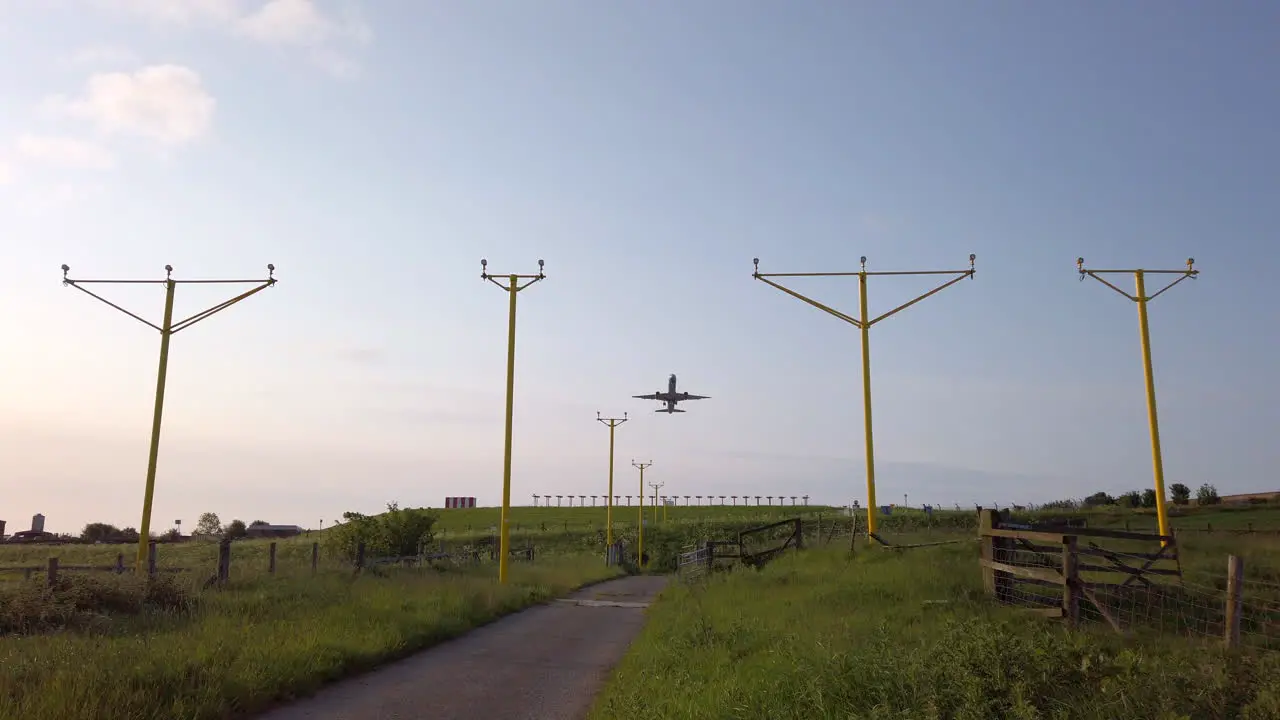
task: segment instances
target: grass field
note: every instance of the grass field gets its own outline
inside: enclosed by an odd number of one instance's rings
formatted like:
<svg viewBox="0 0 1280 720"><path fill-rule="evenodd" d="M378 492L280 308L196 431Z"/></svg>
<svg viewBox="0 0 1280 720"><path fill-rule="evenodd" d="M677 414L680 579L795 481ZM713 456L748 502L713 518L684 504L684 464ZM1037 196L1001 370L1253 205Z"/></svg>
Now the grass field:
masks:
<svg viewBox="0 0 1280 720"><path fill-rule="evenodd" d="M729 539L741 530L791 517L802 517L811 533L820 521L828 533L835 524L838 533L847 537L856 524L865 529L865 515L860 511L854 517L837 508L816 505L743 507L700 506L671 508L654 523L652 509L646 508L646 544L656 569L674 569L675 555L687 544L708 539ZM602 551L606 522L605 508L514 507L511 512L513 546L534 545L540 552L563 553ZM1183 534L1183 544L1219 546L1234 543L1238 533L1252 528L1260 538L1270 532L1280 539L1280 504L1242 506L1171 507L1171 525ZM879 517L881 535L892 542L905 542L907 537L924 540L977 535L977 514L972 510L940 510L928 515L919 510L896 508L891 515ZM58 556L63 564L112 564L120 552L131 566L135 545L0 545L0 567L44 564L50 556ZM436 538L448 549L490 537L500 518L500 508L437 509ZM1112 507L1064 512L1026 512L1014 514L1021 519L1069 516L1084 516L1091 527L1127 528L1143 532L1155 532L1157 525L1154 510ZM158 550L160 567L215 568L218 547L214 542L161 543ZM326 532L312 531L303 536L278 541L278 566L281 573L309 567L312 541L323 542ZM233 548L233 576L266 573L268 541L237 541ZM635 543L638 508L614 507L614 535L627 543ZM20 576L0 572L0 582Z"/></svg>
<svg viewBox="0 0 1280 720"><path fill-rule="evenodd" d="M1164 637L1125 638L1093 625L1071 633L1058 624L993 605L983 594L975 546L955 545L896 552L864 550L851 557L846 547L804 551L780 558L760 571L736 570L693 584L675 583L651 609L648 624L595 705L593 719L616 718L838 718L1075 719L1280 718L1280 658L1277 654L1227 653L1219 643Z"/></svg>
<svg viewBox="0 0 1280 720"><path fill-rule="evenodd" d="M784 517L826 515L830 516L840 512L835 507L808 505L784 506L683 506L667 508L664 521L663 507L657 508L657 523L683 524L727 520L758 520L765 522ZM599 529L606 526L606 507L511 507L510 520L513 532L553 532L566 530ZM447 533L482 533L498 525L501 511L498 507L440 509L437 528ZM615 528L634 528L638 521L638 505L628 506L624 504L613 506L613 519ZM655 524L653 506L645 505L646 527Z"/></svg>
<svg viewBox="0 0 1280 720"><path fill-rule="evenodd" d="M1230 658L1214 645L1167 637L1120 638L1097 626L1070 635L1049 621L1018 616L982 597L974 512L897 510L881 519L882 536L895 543L960 539L956 545L885 552L859 536L856 556L848 556L850 534L866 520L829 507L700 507L674 508L644 531L653 571L674 571L676 555L692 541L733 538L739 530L791 517L804 517L808 551L780 559L761 572L741 571L711 579L705 587L674 586L652 612L654 618L599 703L595 717L953 717L957 718L1280 717L1280 664L1248 650ZM496 587L493 564L437 571L376 570L354 579L348 565L324 552L320 573L310 573L311 545L327 533L277 540L277 576L267 577L267 540L234 542L231 587L223 591L194 591L216 566L217 543L197 541L159 545L159 566L188 568L149 590L143 579L68 571L56 593L13 572L0 577L0 665L0 718L211 718L243 713L316 687L319 683L411 651L590 580L617 574L600 562L604 508L514 508L513 539L539 548L535 565L513 564L513 586ZM1179 508L1174 519L1185 574L1220 590L1228 552L1243 556L1251 583L1280 583L1280 506ZM63 564L111 565L121 551L131 565L134 545L0 545L0 567L41 566L53 555ZM489 535L499 509L439 510L438 537L454 548ZM1155 528L1154 512L1109 508L1083 511L1015 514L1023 519L1082 514L1093 527ZM615 536L635 542L635 506L615 509Z"/></svg>
<svg viewBox="0 0 1280 720"><path fill-rule="evenodd" d="M55 591L38 582L8 583L0 595L0 718L32 720L126 720L222 718L247 713L317 688L321 683L441 641L499 616L565 592L584 583L618 574L592 555L542 557L536 565L512 564L510 585L497 586L492 565L444 572L392 569L371 571L355 578L350 571L239 580L224 590L194 593L179 579L164 578L148 593L144 579L99 573L67 575ZM55 633L10 634L34 617Z"/></svg>

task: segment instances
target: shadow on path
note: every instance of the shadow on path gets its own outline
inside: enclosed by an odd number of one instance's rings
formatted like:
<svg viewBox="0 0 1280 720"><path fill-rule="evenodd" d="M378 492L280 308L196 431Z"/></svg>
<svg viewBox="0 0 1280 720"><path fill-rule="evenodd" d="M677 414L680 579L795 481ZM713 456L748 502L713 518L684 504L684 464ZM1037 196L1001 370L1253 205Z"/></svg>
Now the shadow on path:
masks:
<svg viewBox="0 0 1280 720"><path fill-rule="evenodd" d="M258 720L579 720L588 714L594 698L645 622L645 608L666 585L666 576L630 576L591 586L559 600L516 613L387 666L328 686L313 696L267 712Z"/></svg>

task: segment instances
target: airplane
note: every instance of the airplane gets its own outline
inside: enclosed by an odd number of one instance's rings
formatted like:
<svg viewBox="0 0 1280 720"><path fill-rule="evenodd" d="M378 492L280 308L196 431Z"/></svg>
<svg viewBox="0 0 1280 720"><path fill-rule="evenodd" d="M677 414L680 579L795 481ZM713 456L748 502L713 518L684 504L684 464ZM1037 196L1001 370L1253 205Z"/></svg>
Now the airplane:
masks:
<svg viewBox="0 0 1280 720"><path fill-rule="evenodd" d="M681 413L686 411L675 407L676 403L686 400L708 399L708 396L693 395L687 392L677 392L676 388L677 382L677 375L673 374L669 376L668 389L665 393L660 391L653 394L632 396L637 399L656 400L666 403L666 407L660 408L654 412Z"/></svg>

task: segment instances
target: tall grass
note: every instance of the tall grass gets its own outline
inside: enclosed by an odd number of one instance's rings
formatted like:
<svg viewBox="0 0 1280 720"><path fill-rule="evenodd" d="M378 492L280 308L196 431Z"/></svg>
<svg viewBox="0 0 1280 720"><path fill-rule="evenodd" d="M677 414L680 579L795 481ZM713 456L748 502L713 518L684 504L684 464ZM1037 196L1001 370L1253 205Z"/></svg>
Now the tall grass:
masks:
<svg viewBox="0 0 1280 720"><path fill-rule="evenodd" d="M75 626L72 632L0 637L0 718L126 720L223 718L257 711L277 701L307 694L326 682L457 635L499 616L617 573L594 556L545 558L536 565L512 565L509 585L496 585L492 566L456 571L385 569L355 577L349 572L325 572L314 577L245 579L224 590L203 593L181 611L166 607L134 608L132 612L106 611L101 623Z"/></svg>
<svg viewBox="0 0 1280 720"><path fill-rule="evenodd" d="M761 571L737 570L694 585L674 584L651 609L649 623L595 705L592 718L836 718L1075 719L1280 718L1280 660L1276 656L1226 652L1217 644L1144 638L1139 645L1101 628L1069 632L1057 624L991 605L983 595L974 547L943 547L898 552L814 550L782 557Z"/></svg>

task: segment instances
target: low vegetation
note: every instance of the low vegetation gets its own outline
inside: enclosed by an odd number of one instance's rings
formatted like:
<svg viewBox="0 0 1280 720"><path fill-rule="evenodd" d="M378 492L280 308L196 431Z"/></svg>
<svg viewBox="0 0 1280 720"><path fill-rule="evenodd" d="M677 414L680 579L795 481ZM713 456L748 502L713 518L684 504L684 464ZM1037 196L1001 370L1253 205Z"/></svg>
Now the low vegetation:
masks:
<svg viewBox="0 0 1280 720"><path fill-rule="evenodd" d="M167 546L161 553L161 568L195 570L154 576L63 570L51 586L42 572L28 580L10 572L0 591L0 720L93 718L97 720L198 719L242 716L314 690L321 684L452 637L487 621L620 572L604 565L598 553L539 553L536 563L512 563L508 585L497 585L495 563L412 568L372 566L356 574L350 562L356 542L365 542L367 557L414 554L431 540L435 513L389 506L387 513L371 517L348 514L347 522L321 540L328 559L314 575L310 569L311 538L278 540L277 574L266 575L267 541L237 540L230 584L210 589L202 587L215 565L217 543L191 542ZM63 563L103 563L121 550L113 545L22 546L0 547L0 565L39 563L54 555Z"/></svg>
<svg viewBox="0 0 1280 720"><path fill-rule="evenodd" d="M1028 617L990 603L983 594L973 546L943 546L902 552L811 550L782 557L761 570L735 570L694 584L674 583L650 611L650 621L594 707L593 718L641 717L656 718L948 718L967 719L1256 718L1280 718L1280 658L1273 654L1227 653L1219 643L1144 637L1139 643L1094 626L1071 632L1051 621Z"/></svg>

